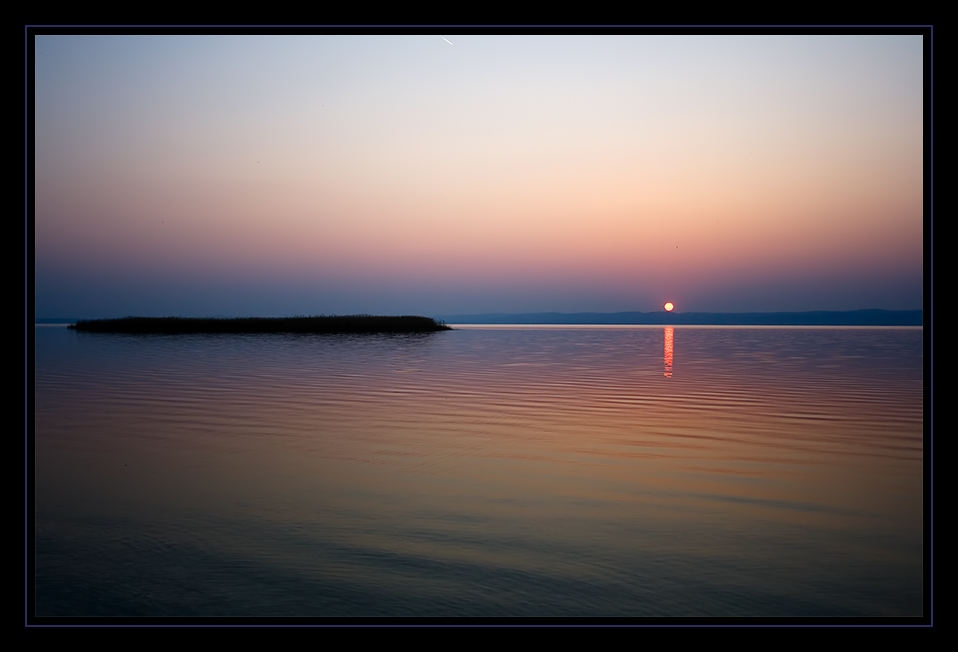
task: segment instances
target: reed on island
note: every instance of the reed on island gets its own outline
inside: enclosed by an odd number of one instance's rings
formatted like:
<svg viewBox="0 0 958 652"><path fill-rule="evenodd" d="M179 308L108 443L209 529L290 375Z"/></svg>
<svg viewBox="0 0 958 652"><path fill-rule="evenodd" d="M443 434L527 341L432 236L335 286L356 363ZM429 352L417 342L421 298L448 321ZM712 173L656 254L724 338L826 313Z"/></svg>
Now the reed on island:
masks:
<svg viewBox="0 0 958 652"><path fill-rule="evenodd" d="M443 321L421 316L378 316L362 314L345 316L299 316L280 318L268 318L246 317L241 318L129 317L113 319L82 320L68 326L73 330L106 333L160 334L211 333L416 333L452 330Z"/></svg>

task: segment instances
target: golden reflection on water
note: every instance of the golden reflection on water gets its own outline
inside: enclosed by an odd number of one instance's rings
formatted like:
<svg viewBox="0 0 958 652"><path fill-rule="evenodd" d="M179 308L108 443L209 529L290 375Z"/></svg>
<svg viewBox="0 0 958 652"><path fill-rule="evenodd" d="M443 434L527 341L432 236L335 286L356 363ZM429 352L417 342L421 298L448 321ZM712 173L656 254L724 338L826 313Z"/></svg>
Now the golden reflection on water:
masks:
<svg viewBox="0 0 958 652"><path fill-rule="evenodd" d="M673 352L673 327L665 327L664 332L664 361L665 365L664 376L668 378L672 378Z"/></svg>

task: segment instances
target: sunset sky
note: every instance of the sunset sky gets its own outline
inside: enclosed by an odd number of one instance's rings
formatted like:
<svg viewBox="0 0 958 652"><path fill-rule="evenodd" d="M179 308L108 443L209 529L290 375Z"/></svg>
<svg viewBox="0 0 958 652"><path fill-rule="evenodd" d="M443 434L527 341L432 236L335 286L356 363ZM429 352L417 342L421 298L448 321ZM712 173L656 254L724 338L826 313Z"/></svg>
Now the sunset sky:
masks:
<svg viewBox="0 0 958 652"><path fill-rule="evenodd" d="M35 43L35 309L36 317L213 316L371 313L441 315L489 312L654 311L670 299L678 312L887 309L923 308L923 38L919 36L441 36L36 36Z"/></svg>

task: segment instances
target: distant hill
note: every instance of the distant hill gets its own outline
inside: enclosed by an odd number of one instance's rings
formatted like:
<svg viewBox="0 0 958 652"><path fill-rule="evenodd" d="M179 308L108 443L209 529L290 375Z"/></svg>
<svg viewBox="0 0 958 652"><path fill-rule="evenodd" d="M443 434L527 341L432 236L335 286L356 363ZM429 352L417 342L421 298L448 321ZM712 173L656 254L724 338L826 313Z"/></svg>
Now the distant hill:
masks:
<svg viewBox="0 0 958 652"><path fill-rule="evenodd" d="M897 311L870 309L851 311L771 312L759 313L707 313L629 312L607 313L588 312L576 313L524 313L516 314L494 313L466 315L446 315L435 317L449 324L540 324L645 325L793 325L802 326L825 325L848 326L923 326L923 310Z"/></svg>

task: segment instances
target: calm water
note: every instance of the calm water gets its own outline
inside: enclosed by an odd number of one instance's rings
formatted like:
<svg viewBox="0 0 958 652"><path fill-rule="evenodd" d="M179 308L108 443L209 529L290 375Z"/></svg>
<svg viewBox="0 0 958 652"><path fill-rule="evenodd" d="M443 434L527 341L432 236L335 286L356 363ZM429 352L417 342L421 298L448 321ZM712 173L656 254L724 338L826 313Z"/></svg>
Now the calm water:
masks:
<svg viewBox="0 0 958 652"><path fill-rule="evenodd" d="M36 615L344 616L920 616L923 612L923 333L921 329L849 328L476 327L420 336L131 336L76 333L61 327L35 328L35 565Z"/></svg>

